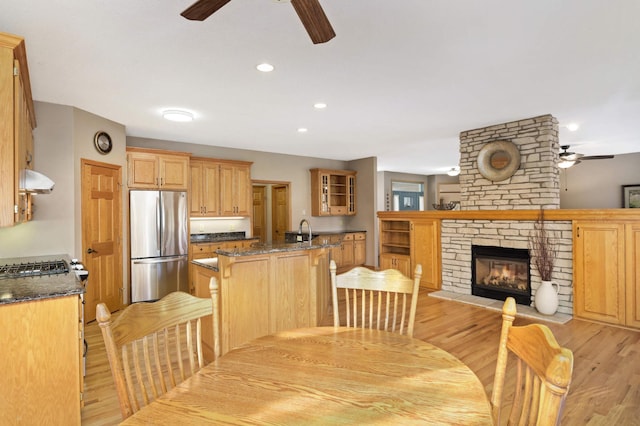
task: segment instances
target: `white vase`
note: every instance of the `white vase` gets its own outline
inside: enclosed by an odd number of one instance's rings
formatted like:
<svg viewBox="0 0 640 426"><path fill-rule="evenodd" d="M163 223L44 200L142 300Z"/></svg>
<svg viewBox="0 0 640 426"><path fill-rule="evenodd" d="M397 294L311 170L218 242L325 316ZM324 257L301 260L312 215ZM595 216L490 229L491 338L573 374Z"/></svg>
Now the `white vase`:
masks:
<svg viewBox="0 0 640 426"><path fill-rule="evenodd" d="M552 282L550 281L542 281L541 285L538 288L534 297L535 307L540 313L547 315L553 315L557 311L558 305L558 285ZM552 285L555 284L556 288Z"/></svg>

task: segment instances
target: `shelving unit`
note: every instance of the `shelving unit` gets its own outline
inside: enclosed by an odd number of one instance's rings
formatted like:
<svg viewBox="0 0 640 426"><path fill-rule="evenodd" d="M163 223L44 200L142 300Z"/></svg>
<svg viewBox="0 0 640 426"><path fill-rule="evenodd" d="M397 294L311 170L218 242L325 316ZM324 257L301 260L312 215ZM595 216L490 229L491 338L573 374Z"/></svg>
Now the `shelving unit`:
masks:
<svg viewBox="0 0 640 426"><path fill-rule="evenodd" d="M380 223L380 269L396 269L408 276L412 276L411 265L411 222L404 220L382 220Z"/></svg>
<svg viewBox="0 0 640 426"><path fill-rule="evenodd" d="M381 221L381 236L380 234L381 247L380 254L388 253L410 255L411 243L411 225L410 221Z"/></svg>
<svg viewBox="0 0 640 426"><path fill-rule="evenodd" d="M440 289L441 284L440 233L440 224L439 219L413 219L395 218L391 219L385 218L386 212L379 212L380 223L380 269L394 268L399 270L409 277L413 277L414 269L419 263L422 267L422 272L420 286L434 290Z"/></svg>

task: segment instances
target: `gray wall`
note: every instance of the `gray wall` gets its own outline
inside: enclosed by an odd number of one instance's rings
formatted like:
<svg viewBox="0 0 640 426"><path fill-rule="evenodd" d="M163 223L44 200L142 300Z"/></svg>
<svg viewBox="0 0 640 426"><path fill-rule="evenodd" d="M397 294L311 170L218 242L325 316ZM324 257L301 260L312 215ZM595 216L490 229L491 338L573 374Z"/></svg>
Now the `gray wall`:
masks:
<svg viewBox="0 0 640 426"><path fill-rule="evenodd" d="M84 158L123 166L123 176L126 172L125 135L125 126L72 107L35 101L37 127L34 131L34 154L35 170L42 172L55 182L55 187L51 194L34 196L34 212L32 221L9 228L0 228L0 257L15 257L56 254L68 254L73 257L82 258L81 209L81 186L80 159ZM94 149L93 138L98 130L107 131L111 136L115 146L109 155L101 155Z"/></svg>
<svg viewBox="0 0 640 426"><path fill-rule="evenodd" d="M640 185L640 152L631 154L617 155L613 159L601 160L586 160L568 169L561 170L560 177L560 208L571 209L591 209L622 208L622 185Z"/></svg>

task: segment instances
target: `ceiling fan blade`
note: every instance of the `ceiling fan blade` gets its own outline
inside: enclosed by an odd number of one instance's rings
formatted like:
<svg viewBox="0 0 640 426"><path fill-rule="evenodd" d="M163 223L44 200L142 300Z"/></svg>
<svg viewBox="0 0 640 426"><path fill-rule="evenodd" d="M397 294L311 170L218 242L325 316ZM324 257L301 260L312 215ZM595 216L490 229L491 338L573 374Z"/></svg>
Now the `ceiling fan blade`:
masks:
<svg viewBox="0 0 640 426"><path fill-rule="evenodd" d="M293 6L314 44L324 43L335 37L335 33L318 0L290 0Z"/></svg>
<svg viewBox="0 0 640 426"><path fill-rule="evenodd" d="M581 157L581 160L595 160L606 159L610 159L614 158L614 155L593 155L591 156L585 156Z"/></svg>
<svg viewBox="0 0 640 426"><path fill-rule="evenodd" d="M199 0L181 13L182 16L190 20L194 20L203 21L215 12L232 0Z"/></svg>

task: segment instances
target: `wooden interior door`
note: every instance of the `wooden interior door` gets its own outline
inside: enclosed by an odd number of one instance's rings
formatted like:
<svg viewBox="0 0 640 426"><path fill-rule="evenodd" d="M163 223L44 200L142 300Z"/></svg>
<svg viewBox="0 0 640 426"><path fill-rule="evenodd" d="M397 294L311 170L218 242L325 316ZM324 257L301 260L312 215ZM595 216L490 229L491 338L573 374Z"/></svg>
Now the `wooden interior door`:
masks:
<svg viewBox="0 0 640 426"><path fill-rule="evenodd" d="M289 230L290 225L289 202L289 189L288 185L274 185L272 188L272 240L274 243L279 242L284 242L286 230Z"/></svg>
<svg viewBox="0 0 640 426"><path fill-rule="evenodd" d="M85 298L85 322L95 320L95 310L98 303L104 302L112 312L120 309L122 302L122 201L121 166L103 163L81 159L82 175L82 243L83 257L82 261L89 272L89 276Z"/></svg>
<svg viewBox="0 0 640 426"><path fill-rule="evenodd" d="M252 237L258 237L262 243L266 242L267 225L266 221L267 217L266 212L266 186L262 185L255 185L252 187L253 195L253 228Z"/></svg>

